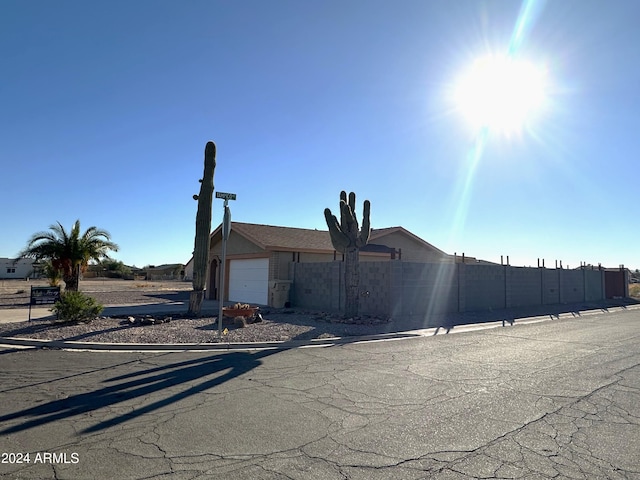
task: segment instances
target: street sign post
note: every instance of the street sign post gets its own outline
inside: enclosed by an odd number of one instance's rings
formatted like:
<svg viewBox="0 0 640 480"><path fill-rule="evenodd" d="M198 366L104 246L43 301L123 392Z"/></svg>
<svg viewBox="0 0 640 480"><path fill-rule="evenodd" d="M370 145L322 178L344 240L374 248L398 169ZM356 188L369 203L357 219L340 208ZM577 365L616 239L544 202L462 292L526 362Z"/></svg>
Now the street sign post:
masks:
<svg viewBox="0 0 640 480"><path fill-rule="evenodd" d="M223 306L224 300L224 290L227 240L229 236L231 224L231 213L228 204L228 200L236 200L236 194L232 193L216 192L215 196L218 198L224 199L224 211L222 227L222 249L220 275L219 296L218 328L219 340L222 341Z"/></svg>

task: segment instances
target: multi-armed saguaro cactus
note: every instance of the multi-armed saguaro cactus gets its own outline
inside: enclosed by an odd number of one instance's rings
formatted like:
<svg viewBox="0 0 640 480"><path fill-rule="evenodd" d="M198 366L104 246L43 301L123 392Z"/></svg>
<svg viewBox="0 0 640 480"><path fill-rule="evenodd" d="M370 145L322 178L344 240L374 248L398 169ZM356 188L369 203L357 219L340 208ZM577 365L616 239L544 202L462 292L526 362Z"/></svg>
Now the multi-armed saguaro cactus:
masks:
<svg viewBox="0 0 640 480"><path fill-rule="evenodd" d="M356 196L354 192L350 193L347 200L347 193L343 190L340 194L340 223L327 207L324 212L332 243L335 249L345 255L345 317L351 318L358 315L359 299L359 249L368 243L370 234L370 204L369 200L364 200L362 228L360 230L355 213Z"/></svg>
<svg viewBox="0 0 640 480"><path fill-rule="evenodd" d="M194 269L193 274L193 290L190 296L188 315L195 316L199 315L204 297L209 260L209 239L211 228L212 205L214 186L213 180L216 163L216 147L214 142L208 142L205 147L204 162L204 172L203 177L200 181L201 185L199 194L192 197L199 202L196 217L196 228L193 258Z"/></svg>

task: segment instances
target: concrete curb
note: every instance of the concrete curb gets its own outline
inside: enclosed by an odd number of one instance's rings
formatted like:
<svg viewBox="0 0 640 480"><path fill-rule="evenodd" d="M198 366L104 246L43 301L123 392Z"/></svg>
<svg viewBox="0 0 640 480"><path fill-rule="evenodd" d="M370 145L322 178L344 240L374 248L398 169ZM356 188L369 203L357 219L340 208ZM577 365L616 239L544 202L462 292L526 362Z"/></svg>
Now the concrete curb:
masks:
<svg viewBox="0 0 640 480"><path fill-rule="evenodd" d="M305 341L287 341L265 342L212 343L150 344L82 342L59 340L45 340L11 337L0 337L0 345L37 348L104 351L199 351L266 350L283 350L295 348L325 347L353 343L376 341L395 340L419 337L421 333L413 332L394 333L348 337L335 337L309 340Z"/></svg>
<svg viewBox="0 0 640 480"><path fill-rule="evenodd" d="M0 337L0 346L23 348L48 349L59 349L85 351L138 352L180 352L184 351L205 352L249 351L268 350L284 350L298 348L313 348L372 342L400 340L455 333L460 333L519 325L524 325L556 320L570 319L601 314L614 313L629 310L640 310L640 304L623 307L614 307L558 314L550 314L513 320L503 320L453 326L449 327L442 326L390 333L348 337L336 337L298 341L215 343L150 344L82 342L59 340L42 340L12 337Z"/></svg>

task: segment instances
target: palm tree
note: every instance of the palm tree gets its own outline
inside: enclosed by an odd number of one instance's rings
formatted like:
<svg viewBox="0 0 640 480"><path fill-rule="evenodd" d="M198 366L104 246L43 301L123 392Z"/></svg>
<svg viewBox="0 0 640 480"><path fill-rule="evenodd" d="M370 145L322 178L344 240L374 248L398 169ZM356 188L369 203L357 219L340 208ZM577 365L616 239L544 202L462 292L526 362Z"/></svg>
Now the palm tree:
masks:
<svg viewBox="0 0 640 480"><path fill-rule="evenodd" d="M80 222L78 219L68 233L59 222L50 226L50 230L34 234L29 240L26 248L18 256L49 261L61 274L67 290L77 291L80 271L84 271L90 260L99 261L104 258L109 258L107 254L110 250L117 251L118 247L115 243L111 242L109 233L94 226L89 228L80 236Z"/></svg>

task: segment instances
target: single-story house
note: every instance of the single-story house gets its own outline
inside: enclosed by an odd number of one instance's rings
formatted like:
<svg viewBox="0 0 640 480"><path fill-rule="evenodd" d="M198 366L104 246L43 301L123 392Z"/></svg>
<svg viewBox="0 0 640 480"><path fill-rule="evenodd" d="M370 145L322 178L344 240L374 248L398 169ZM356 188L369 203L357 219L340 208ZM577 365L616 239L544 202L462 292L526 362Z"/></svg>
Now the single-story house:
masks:
<svg viewBox="0 0 640 480"><path fill-rule="evenodd" d="M343 261L342 255L333 248L328 230L319 230L256 224L232 222L226 252L224 299L229 301L267 305L273 305L273 292L277 283L286 284L290 279L290 263L301 263ZM368 245L360 250L360 261L401 260L432 263L461 261L460 257L447 254L402 227L389 227L391 228L372 229ZM207 283L207 299L219 299L219 274L222 252L222 224L210 234L210 265Z"/></svg>
<svg viewBox="0 0 640 480"><path fill-rule="evenodd" d="M193 279L194 260L192 256L185 265L184 270L184 275L183 280L186 281L192 281Z"/></svg>

